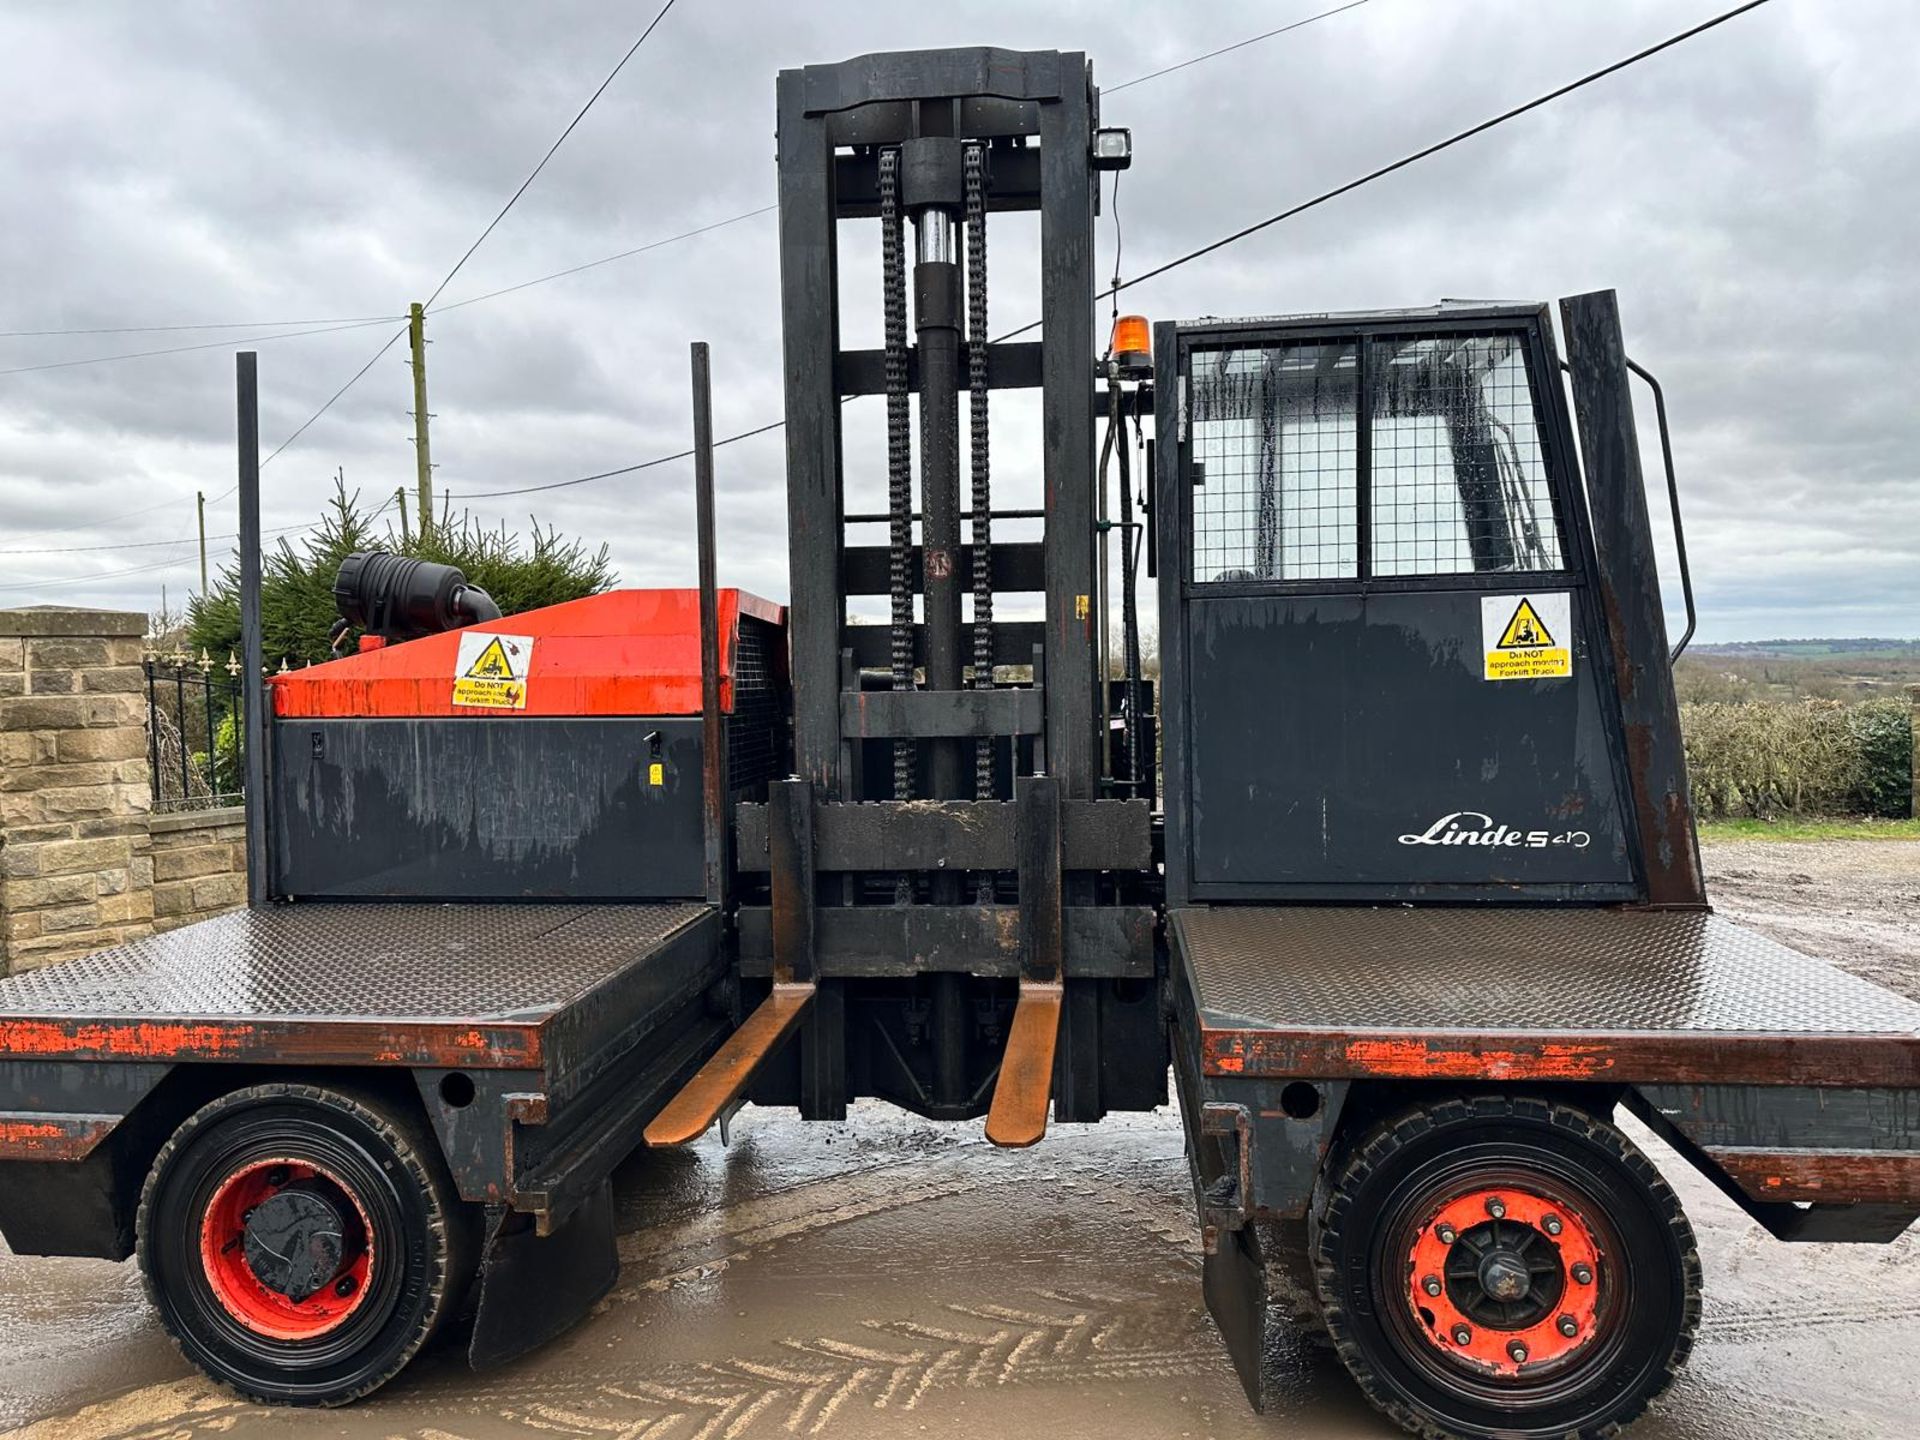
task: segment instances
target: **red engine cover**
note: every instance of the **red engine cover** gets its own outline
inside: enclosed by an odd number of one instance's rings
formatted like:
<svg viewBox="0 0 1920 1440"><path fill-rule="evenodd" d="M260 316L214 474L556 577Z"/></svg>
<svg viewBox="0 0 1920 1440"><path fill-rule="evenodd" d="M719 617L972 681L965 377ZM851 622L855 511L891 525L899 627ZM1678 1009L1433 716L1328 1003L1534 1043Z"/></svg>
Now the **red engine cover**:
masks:
<svg viewBox="0 0 1920 1440"><path fill-rule="evenodd" d="M525 714L543 716L694 716L702 710L698 592L695 588L614 591L400 644L388 645L270 678L274 714L281 717L394 717ZM785 609L735 588L718 590L722 708L732 711L742 616L784 628ZM785 669L784 633L768 661Z"/></svg>

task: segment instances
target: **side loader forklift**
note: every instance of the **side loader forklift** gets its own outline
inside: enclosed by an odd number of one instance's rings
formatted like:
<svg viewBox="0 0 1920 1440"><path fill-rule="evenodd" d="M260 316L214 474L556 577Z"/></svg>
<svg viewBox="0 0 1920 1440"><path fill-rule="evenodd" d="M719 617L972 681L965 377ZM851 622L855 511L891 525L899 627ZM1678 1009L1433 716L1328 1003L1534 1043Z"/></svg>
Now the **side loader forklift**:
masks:
<svg viewBox="0 0 1920 1440"><path fill-rule="evenodd" d="M239 357L249 908L0 983L0 1229L20 1253L139 1258L154 1306L195 1365L259 1401L335 1405L378 1388L474 1298L467 1344L477 1365L525 1352L579 1318L615 1279L609 1172L638 1145L686 1145L745 1102L841 1121L859 1096L970 1124L1004 1147L1179 1096L1201 1227L1205 1299L1253 1404L1263 1403L1262 1356L1282 1326L1320 1328L1377 1407L1422 1436L1602 1437L1640 1413L1686 1359L1700 1314L1701 1265L1680 1203L1615 1118L1629 1111L1781 1240L1891 1241L1920 1214L1920 1006L1714 916L1703 894L1635 416L1613 293L1538 303L1122 326L1097 357L1093 240L1101 174L1131 162L1129 133L1104 125L1083 55L980 48L878 55L782 72L776 89L791 605L717 588L705 348L694 347L700 587L616 592L503 619L444 568L358 561L341 572L341 614L368 632L345 658L262 680L255 369ZM1040 338L989 336L987 234L1008 212L1038 212ZM871 394L885 402L885 513L850 507L844 416ZM844 255L878 231L881 345L843 347ZM994 392L1039 392L1038 454L990 447ZM1157 594L1161 673L1142 675L1134 580L1142 551ZM1122 675L1107 675L1108 568L1118 553ZM1040 475L1039 511L994 504L1007 472Z"/></svg>

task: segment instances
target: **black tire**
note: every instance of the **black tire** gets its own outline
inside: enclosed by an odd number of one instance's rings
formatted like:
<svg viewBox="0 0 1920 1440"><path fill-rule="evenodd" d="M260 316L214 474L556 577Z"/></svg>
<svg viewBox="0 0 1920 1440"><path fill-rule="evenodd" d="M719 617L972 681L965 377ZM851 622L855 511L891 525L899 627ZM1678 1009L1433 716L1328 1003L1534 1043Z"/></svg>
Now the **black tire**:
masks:
<svg viewBox="0 0 1920 1440"><path fill-rule="evenodd" d="M1316 1284L1335 1349L1373 1405L1411 1432L1433 1440L1597 1439L1615 1434L1666 1388L1689 1354L1700 1313L1700 1266L1692 1230L1676 1197L1644 1155L1616 1127L1580 1109L1523 1094L1490 1094L1438 1101L1385 1120L1363 1135L1326 1177L1316 1210L1313 1244ZM1513 1235L1541 1273L1512 1311L1475 1288L1473 1261L1485 1252L1488 1229L1511 1254ZM1509 1218L1504 1242L1495 1219L1463 1232L1465 1206L1505 1216L1504 1189L1561 1240ZM1448 1257L1438 1290L1428 1289L1430 1265L1412 1263L1435 1247ZM1518 1337L1579 1336L1544 1346L1539 1360ZM1449 1346L1453 1343L1507 1351L1490 1363ZM1566 1259L1589 1241L1599 1264L1587 1267ZM1584 1327L1561 1311L1577 1303L1586 1306ZM1477 1307L1478 1333L1453 1304Z"/></svg>
<svg viewBox="0 0 1920 1440"><path fill-rule="evenodd" d="M456 1310L469 1277L469 1217L458 1202L435 1145L420 1124L365 1094L301 1084L277 1083L245 1088L214 1101L187 1120L161 1149L146 1180L137 1217L137 1252L148 1294L165 1327L188 1359L214 1379L261 1403L314 1406L342 1405L370 1393L395 1376ZM334 1302L325 1288L313 1297L342 1312L323 1333L303 1333L306 1316L289 1323L289 1334L266 1333L247 1305L234 1302L234 1243L217 1244L216 1222L247 1175L283 1185L288 1160L296 1175L311 1171L350 1218L356 1252L366 1257L355 1278L342 1272Z"/></svg>

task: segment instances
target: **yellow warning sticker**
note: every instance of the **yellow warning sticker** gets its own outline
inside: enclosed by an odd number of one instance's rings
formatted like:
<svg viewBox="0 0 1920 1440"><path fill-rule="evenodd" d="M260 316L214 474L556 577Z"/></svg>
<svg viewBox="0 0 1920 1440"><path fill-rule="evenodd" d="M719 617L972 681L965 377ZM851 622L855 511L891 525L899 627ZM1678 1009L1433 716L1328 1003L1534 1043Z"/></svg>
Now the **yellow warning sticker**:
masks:
<svg viewBox="0 0 1920 1440"><path fill-rule="evenodd" d="M664 784L664 764L658 761L649 763L648 772L648 784L653 787L658 787Z"/></svg>
<svg viewBox="0 0 1920 1440"><path fill-rule="evenodd" d="M535 641L533 637L470 632L461 634L456 661L452 702L453 706L522 710L526 708L528 675Z"/></svg>
<svg viewBox="0 0 1920 1440"><path fill-rule="evenodd" d="M1482 632L1485 680L1492 681L1564 678L1572 676L1572 639L1570 595L1566 592L1525 593L1482 597Z"/></svg>

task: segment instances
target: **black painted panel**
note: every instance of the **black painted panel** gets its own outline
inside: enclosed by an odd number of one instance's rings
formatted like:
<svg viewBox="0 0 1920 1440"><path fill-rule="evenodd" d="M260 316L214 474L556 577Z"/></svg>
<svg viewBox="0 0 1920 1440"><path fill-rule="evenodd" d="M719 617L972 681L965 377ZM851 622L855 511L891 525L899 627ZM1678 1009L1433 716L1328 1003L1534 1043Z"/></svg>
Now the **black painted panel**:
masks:
<svg viewBox="0 0 1920 1440"><path fill-rule="evenodd" d="M274 892L284 897L695 899L703 896L700 721L696 719L463 718L283 720L274 725ZM662 765L661 784L650 784L650 764ZM658 754L646 737L658 734Z"/></svg>
<svg viewBox="0 0 1920 1440"><path fill-rule="evenodd" d="M1574 673L1571 679L1490 682L1483 678L1480 590L1425 591L1330 596L1249 595L1197 598L1189 601L1193 879L1196 887L1381 886L1432 884L1631 884L1632 875L1602 711L1583 592L1574 590ZM1505 826L1518 844L1407 844L1456 814L1467 832ZM1253 891L1214 889L1219 898Z"/></svg>

